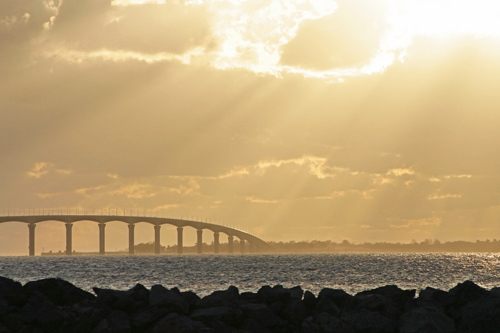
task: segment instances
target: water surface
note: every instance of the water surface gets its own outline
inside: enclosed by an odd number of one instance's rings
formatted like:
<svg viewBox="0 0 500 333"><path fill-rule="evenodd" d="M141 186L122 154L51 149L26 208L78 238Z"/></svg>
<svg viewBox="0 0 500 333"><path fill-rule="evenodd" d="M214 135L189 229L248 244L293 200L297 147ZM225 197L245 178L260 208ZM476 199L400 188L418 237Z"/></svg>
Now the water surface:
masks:
<svg viewBox="0 0 500 333"><path fill-rule="evenodd" d="M183 291L191 290L202 296L217 290L222 290L232 285L236 286L242 291L257 291L261 286L281 284L286 287L301 286L317 295L322 288L326 287L343 289L351 294L389 284L394 284L404 289L423 289L428 286L444 290L448 290L464 280L471 280L487 289L500 286L500 254L471 253L389 254L323 254L209 255L111 256L33 257L0 257L0 275L16 280L22 283L49 277L58 277L66 280L85 290L90 290L95 287L127 290L139 282L148 288L158 283L168 288L177 287Z"/></svg>

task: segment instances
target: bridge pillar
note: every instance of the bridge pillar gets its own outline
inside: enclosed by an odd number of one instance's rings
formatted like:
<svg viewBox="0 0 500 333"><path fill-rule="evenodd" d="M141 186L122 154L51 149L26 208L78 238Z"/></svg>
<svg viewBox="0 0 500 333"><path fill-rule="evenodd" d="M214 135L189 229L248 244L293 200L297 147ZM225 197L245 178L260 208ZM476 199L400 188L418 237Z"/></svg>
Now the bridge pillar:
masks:
<svg viewBox="0 0 500 333"><path fill-rule="evenodd" d="M129 253L130 255L134 254L134 230L135 226L133 223L129 223L128 225L129 231Z"/></svg>
<svg viewBox="0 0 500 333"><path fill-rule="evenodd" d="M66 255L71 255L72 253L72 230L73 224L70 222L69 222L65 224L66 228Z"/></svg>
<svg viewBox="0 0 500 333"><path fill-rule="evenodd" d="M99 253L100 255L104 255L105 253L105 229L106 225L103 221L98 224L99 228Z"/></svg>
<svg viewBox="0 0 500 333"><path fill-rule="evenodd" d="M228 253L230 254L234 253L234 236L230 235L228 237Z"/></svg>
<svg viewBox="0 0 500 333"><path fill-rule="evenodd" d="M245 253L245 241L244 239L240 239L240 251L242 254Z"/></svg>
<svg viewBox="0 0 500 333"><path fill-rule="evenodd" d="M214 232L214 253L217 254L219 253L219 232Z"/></svg>
<svg viewBox="0 0 500 333"><path fill-rule="evenodd" d="M35 254L35 230L36 224L34 223L30 223L28 224L29 232L29 256L34 256Z"/></svg>
<svg viewBox="0 0 500 333"><path fill-rule="evenodd" d="M178 254L182 254L183 252L183 227L178 227L177 230L178 250Z"/></svg>
<svg viewBox="0 0 500 333"><path fill-rule="evenodd" d="M155 235L155 254L160 254L161 247L160 242L160 231L161 225L154 225Z"/></svg>
<svg viewBox="0 0 500 333"><path fill-rule="evenodd" d="M202 241L203 229L197 229L197 253L200 254L202 253L202 245L203 247Z"/></svg>
<svg viewBox="0 0 500 333"><path fill-rule="evenodd" d="M250 253L254 253L255 251L255 247L254 243L249 241L249 251Z"/></svg>

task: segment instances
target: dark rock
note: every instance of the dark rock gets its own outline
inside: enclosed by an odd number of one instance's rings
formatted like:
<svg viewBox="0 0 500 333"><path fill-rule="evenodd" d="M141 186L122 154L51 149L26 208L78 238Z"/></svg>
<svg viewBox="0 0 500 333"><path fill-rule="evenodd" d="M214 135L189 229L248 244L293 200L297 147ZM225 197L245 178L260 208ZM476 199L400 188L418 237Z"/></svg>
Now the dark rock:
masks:
<svg viewBox="0 0 500 333"><path fill-rule="evenodd" d="M13 332L18 332L22 331L23 326L27 325L26 324L22 319L20 314L18 313L7 313L9 314L2 315L0 318L0 322Z"/></svg>
<svg viewBox="0 0 500 333"><path fill-rule="evenodd" d="M434 333L447 333L456 332L454 321L443 312L434 307L417 307L405 313L400 317L399 324L399 332L404 333L418 333L423 332Z"/></svg>
<svg viewBox="0 0 500 333"><path fill-rule="evenodd" d="M63 323L64 319L63 313L44 295L38 292L33 292L26 303L21 312L21 317L24 322L42 327L45 331L54 331Z"/></svg>
<svg viewBox="0 0 500 333"><path fill-rule="evenodd" d="M269 286L263 286L258 290L257 295L260 301L267 303L271 303L280 302L285 304L289 302L291 297L291 294L289 290L285 289L282 286L278 285L272 288Z"/></svg>
<svg viewBox="0 0 500 333"><path fill-rule="evenodd" d="M458 310L457 323L457 329L462 332L491 332L500 331L500 298L493 294L491 294L484 297L479 298L466 304Z"/></svg>
<svg viewBox="0 0 500 333"><path fill-rule="evenodd" d="M283 318L289 323L296 327L300 328L303 320L307 317L307 311L303 303L298 299L292 299L283 310L281 314L282 318Z"/></svg>
<svg viewBox="0 0 500 333"><path fill-rule="evenodd" d="M326 297L322 297L317 303L315 310L316 313L320 313L324 312L336 317L340 316L341 311L340 309L331 298Z"/></svg>
<svg viewBox="0 0 500 333"><path fill-rule="evenodd" d="M203 322L208 325L213 327L215 322L219 321L227 325L237 326L239 320L242 314L240 309L232 307L220 307L206 308L198 309L193 312L190 317L194 320L198 320Z"/></svg>
<svg viewBox="0 0 500 333"><path fill-rule="evenodd" d="M343 307L343 306L348 304L353 298L353 296L348 294L344 291L339 289L323 288L318 295L318 303L323 298L328 298L332 300L338 307Z"/></svg>
<svg viewBox="0 0 500 333"><path fill-rule="evenodd" d="M234 302L238 300L239 296L239 292L237 288L231 285L226 291L216 291L209 295L199 300L195 304L197 309L198 308L220 307L224 306L233 306Z"/></svg>
<svg viewBox="0 0 500 333"><path fill-rule="evenodd" d="M437 289L432 288L428 287L425 289L420 291L419 296L417 300L419 304L426 305L430 305L437 306L445 310L451 303L451 299L448 292Z"/></svg>
<svg viewBox="0 0 500 333"><path fill-rule="evenodd" d="M258 296L256 293L248 292L244 292L240 294L239 301L240 301L244 303L254 303L258 302Z"/></svg>
<svg viewBox="0 0 500 333"><path fill-rule="evenodd" d="M131 320L132 326L137 328L144 329L149 327L157 321L165 316L169 313L169 309L162 307L152 306L154 307L148 307L140 310L135 313L131 316Z"/></svg>
<svg viewBox="0 0 500 333"><path fill-rule="evenodd" d="M347 308L350 310L365 309L378 312L388 318L395 319L399 318L403 311L403 308L396 301L392 299L379 294L357 294L354 298L352 304Z"/></svg>
<svg viewBox="0 0 500 333"><path fill-rule="evenodd" d="M105 306L114 309L129 311L133 309L134 305L134 300L130 299L128 294L126 291L107 289L96 288L92 288L97 296L96 302L101 306Z"/></svg>
<svg viewBox="0 0 500 333"><path fill-rule="evenodd" d="M397 322L389 319L378 312L372 311L365 309L358 309L358 310L347 312L342 313L341 318L343 329L348 332L377 332L381 333L386 332L395 332L397 327Z"/></svg>
<svg viewBox="0 0 500 333"><path fill-rule="evenodd" d="M244 304L239 306L243 312L244 316L252 321L257 323L261 326L267 329L275 328L283 325L283 322L281 318L265 304Z"/></svg>
<svg viewBox="0 0 500 333"><path fill-rule="evenodd" d="M5 326L0 322L0 333L11 333L12 331Z"/></svg>
<svg viewBox="0 0 500 333"><path fill-rule="evenodd" d="M290 296L293 300L294 299L301 301L304 294L304 293L303 289L299 286L296 286L289 289L286 289L290 292Z"/></svg>
<svg viewBox="0 0 500 333"><path fill-rule="evenodd" d="M125 311L129 312L133 312L147 305L149 300L149 291L145 287L140 284L138 284L130 289L126 291L114 290L109 289L93 288L94 291L97 296L97 303L101 305L111 307L111 308Z"/></svg>
<svg viewBox="0 0 500 333"><path fill-rule="evenodd" d="M181 292L181 295L183 299L187 302L191 310L193 308L195 304L200 298L197 294L191 291L184 291L186 292Z"/></svg>
<svg viewBox="0 0 500 333"><path fill-rule="evenodd" d="M128 333L132 331L132 329L129 318L126 312L119 310L113 310L107 318L103 319L93 331L95 333L102 333L106 332L106 333L110 332L115 333Z"/></svg>
<svg viewBox="0 0 500 333"><path fill-rule="evenodd" d="M24 304L25 298L24 290L22 286L19 282L0 276L0 298L4 299L11 305L21 306Z"/></svg>
<svg viewBox="0 0 500 333"><path fill-rule="evenodd" d="M307 333L333 333L342 332L342 324L340 319L329 314L325 312L321 312L313 317L306 318L303 322L302 328L302 332Z"/></svg>
<svg viewBox="0 0 500 333"><path fill-rule="evenodd" d="M485 297L489 295L489 291L477 285L471 281L464 281L466 282L460 283L449 291L449 295L451 304L453 306L457 309L470 302L482 297Z"/></svg>
<svg viewBox="0 0 500 333"><path fill-rule="evenodd" d="M303 302L306 309L308 310L312 310L317 304L317 300L314 294L309 291L305 291L303 298Z"/></svg>
<svg viewBox="0 0 500 333"><path fill-rule="evenodd" d="M50 278L26 283L23 288L28 296L36 292L42 294L54 304L62 306L66 305L71 305L87 301L91 301L95 299L95 296L88 292L78 288L69 282L58 278Z"/></svg>
<svg viewBox="0 0 500 333"><path fill-rule="evenodd" d="M179 292L175 290L169 290L160 285L154 285L151 289L149 296L149 306L158 306L165 307L169 308L172 312L177 312L185 314L189 313L189 305Z"/></svg>
<svg viewBox="0 0 500 333"><path fill-rule="evenodd" d="M416 291L415 289L409 290L403 290L398 287L394 285L389 285L381 287L375 289L364 291L357 294L358 295L372 295L370 294L380 295L386 297L395 301L401 306L403 306L407 303L415 298Z"/></svg>
<svg viewBox="0 0 500 333"><path fill-rule="evenodd" d="M190 318L186 316L175 313L171 313L160 321L153 329L151 332L154 333L163 333L167 332L172 333L209 333L216 332L212 329L207 327L202 323L198 321L195 321Z"/></svg>

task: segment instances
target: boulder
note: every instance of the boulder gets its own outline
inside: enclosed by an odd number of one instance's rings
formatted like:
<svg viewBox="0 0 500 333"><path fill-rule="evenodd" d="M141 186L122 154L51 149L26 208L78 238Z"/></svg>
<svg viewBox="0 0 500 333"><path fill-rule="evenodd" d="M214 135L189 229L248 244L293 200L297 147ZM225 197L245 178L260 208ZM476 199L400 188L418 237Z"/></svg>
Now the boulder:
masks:
<svg viewBox="0 0 500 333"><path fill-rule="evenodd" d="M302 333L333 333L342 332L342 324L340 319L329 314L330 313L322 312L313 317L309 317L304 320L302 326Z"/></svg>
<svg viewBox="0 0 500 333"><path fill-rule="evenodd" d="M352 301L353 297L353 296L348 294L344 291L339 289L323 288L318 295L318 302L322 300L321 299L326 297L330 299L340 308Z"/></svg>
<svg viewBox="0 0 500 333"><path fill-rule="evenodd" d="M305 307L308 311L310 311L315 308L317 304L317 300L315 296L312 292L308 291L305 291L303 298L303 302Z"/></svg>
<svg viewBox="0 0 500 333"><path fill-rule="evenodd" d="M152 306L166 307L172 312L176 312L186 314L189 312L189 305L182 295L178 290L169 290L160 285L154 285L151 289L149 296L149 305Z"/></svg>
<svg viewBox="0 0 500 333"><path fill-rule="evenodd" d="M207 308L212 307L231 306L238 300L239 296L239 292L237 288L231 285L227 290L223 291L216 291L209 295L199 300L195 304L196 308Z"/></svg>
<svg viewBox="0 0 500 333"><path fill-rule="evenodd" d="M23 287L20 283L11 279L0 276L0 298L4 299L11 305L15 305L20 306L24 304L25 300L25 296Z"/></svg>
<svg viewBox="0 0 500 333"><path fill-rule="evenodd" d="M107 306L114 309L122 310L128 312L133 312L147 305L149 300L149 292L144 286L140 284L136 284L133 288L125 291L108 289L92 288L97 296L97 303L103 306Z"/></svg>
<svg viewBox="0 0 500 333"><path fill-rule="evenodd" d="M243 304L239 307L242 311L245 318L249 319L251 323L257 323L259 327L262 327L266 329L271 329L279 327L283 325L283 321L275 312L270 309L268 305L264 304L253 304ZM253 325L247 323L246 327Z"/></svg>
<svg viewBox="0 0 500 333"><path fill-rule="evenodd" d="M395 332L397 327L397 322L391 320L380 313L375 311L371 311L366 309L358 309L353 311L347 312L343 312L340 319L341 319L343 329L347 332L376 332L380 333L391 332Z"/></svg>
<svg viewBox="0 0 500 333"><path fill-rule="evenodd" d="M64 280L57 278L49 278L26 283L23 288L25 292L28 296L36 292L42 294L54 304L60 306L66 306L94 300L95 296L88 292L83 290Z"/></svg>
<svg viewBox="0 0 500 333"><path fill-rule="evenodd" d="M290 290L284 288L280 285L277 285L273 287L268 286L264 286L259 289L257 293L258 298L261 302L268 303L273 303L277 302L285 304L289 302L291 298L291 294Z"/></svg>
<svg viewBox="0 0 500 333"><path fill-rule="evenodd" d="M233 326L238 326L238 323L241 318L242 313L240 309L233 307L225 306L221 307L205 308L197 309L189 316L194 320L201 321L207 325L212 326L220 321L226 325Z"/></svg>
<svg viewBox="0 0 500 333"><path fill-rule="evenodd" d="M375 289L369 290L364 291L357 294L358 295L380 295L386 297L395 301L401 306L403 306L414 299L416 294L416 290L414 289L408 290L404 290L394 285L386 285L388 286L383 286Z"/></svg>
<svg viewBox="0 0 500 333"><path fill-rule="evenodd" d="M446 309L451 303L451 299L448 292L433 288L428 287L425 289L420 291L417 299L417 303L423 305L432 306L436 306L442 309Z"/></svg>
<svg viewBox="0 0 500 333"><path fill-rule="evenodd" d="M500 326L500 297L493 294L491 294L484 297L478 298L466 304L459 309L456 322L457 322L457 329L462 332L494 332L499 330Z"/></svg>
<svg viewBox="0 0 500 333"><path fill-rule="evenodd" d="M49 332L55 331L64 321L64 316L61 310L58 308L44 295L38 292L33 292L24 306L21 311L21 317L24 322L33 326L38 326Z"/></svg>
<svg viewBox="0 0 500 333"><path fill-rule="evenodd" d="M128 333L132 332L132 329L129 318L126 312L119 310L113 310L108 317L102 320L98 325L92 332L95 333L106 333L110 332L117 333Z"/></svg>
<svg viewBox="0 0 500 333"><path fill-rule="evenodd" d="M371 311L378 312L384 316L388 318L397 320L402 313L404 309L399 303L392 299L382 295L378 294L357 294L354 298L349 307L345 309L351 311L351 310L366 309Z"/></svg>
<svg viewBox="0 0 500 333"><path fill-rule="evenodd" d="M207 327L202 323L194 320L186 316L179 314L175 313L171 313L158 322L158 324L152 329L151 333L162 333L166 332L173 333L216 333L213 329Z"/></svg>
<svg viewBox="0 0 500 333"><path fill-rule="evenodd" d="M339 317L341 312L340 308L335 304L334 300L328 297L323 297L318 300L315 309L314 307L314 312L317 313L327 313L332 316L337 317Z"/></svg>
<svg viewBox="0 0 500 333"><path fill-rule="evenodd" d="M477 285L471 281L464 281L466 282L460 283L449 291L449 294L451 305L457 309L468 303L480 298L488 296L490 293L489 291Z"/></svg>
<svg viewBox="0 0 500 333"><path fill-rule="evenodd" d="M404 333L418 333L422 332L435 333L447 333L456 332L454 321L443 312L438 310L436 307L424 307L416 307L405 313L400 317L399 324L399 332Z"/></svg>
<svg viewBox="0 0 500 333"><path fill-rule="evenodd" d="M292 299L281 312L281 317L289 323L295 327L300 328L303 320L307 317L307 310L302 302L298 299Z"/></svg>
<svg viewBox="0 0 500 333"><path fill-rule="evenodd" d="M170 313L169 309L163 307L153 306L151 307L147 307L139 310L131 315L131 323L133 327L139 329L144 330L152 326L157 321Z"/></svg>

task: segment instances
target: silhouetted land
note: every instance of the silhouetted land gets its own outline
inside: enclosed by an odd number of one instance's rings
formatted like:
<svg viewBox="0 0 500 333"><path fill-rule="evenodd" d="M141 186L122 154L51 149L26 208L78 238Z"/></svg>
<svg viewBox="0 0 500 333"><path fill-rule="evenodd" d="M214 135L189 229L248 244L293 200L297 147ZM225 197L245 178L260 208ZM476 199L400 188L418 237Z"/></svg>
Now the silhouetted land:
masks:
<svg viewBox="0 0 500 333"><path fill-rule="evenodd" d="M462 241L441 242L438 240L432 240L428 239L421 242L414 241L410 243L389 243L385 242L369 243L352 243L346 240L342 242L338 243L330 241L305 241L297 242L293 241L287 242L268 242L274 249L273 253L343 253L347 252L360 253L368 253L379 252L383 253L416 252L500 252L500 240L495 239L482 241L478 240L474 242ZM150 254L154 253L154 242L135 244L135 254ZM166 254L177 254L177 245L170 246L161 246L161 253ZM209 254L214 252L213 244L209 244L203 243L203 253ZM197 253L197 246L183 246L183 253ZM228 254L228 243L220 243L220 254ZM128 249L112 252L105 252L109 255L123 255L128 254ZM42 255L65 255L64 251L42 253ZM239 248L238 241L235 241L235 253L239 253ZM74 252L74 254L97 254L95 253L86 253Z"/></svg>
<svg viewBox="0 0 500 333"><path fill-rule="evenodd" d="M441 242L438 240L432 240L428 239L421 242L414 241L410 243L389 243L385 242L369 243L352 243L346 240L340 243L330 241L276 242L267 242L273 246L276 252L291 253L324 253L347 252L359 252L363 253L370 252L500 252L500 241L495 239L493 241L489 240L482 241L478 240L474 242L461 241Z"/></svg>

